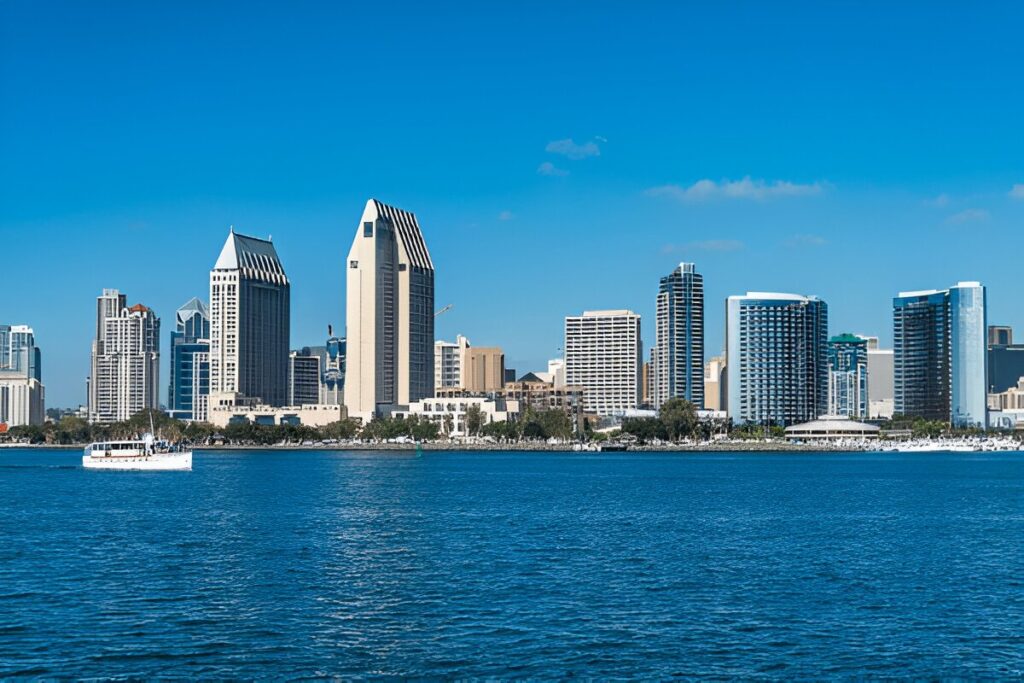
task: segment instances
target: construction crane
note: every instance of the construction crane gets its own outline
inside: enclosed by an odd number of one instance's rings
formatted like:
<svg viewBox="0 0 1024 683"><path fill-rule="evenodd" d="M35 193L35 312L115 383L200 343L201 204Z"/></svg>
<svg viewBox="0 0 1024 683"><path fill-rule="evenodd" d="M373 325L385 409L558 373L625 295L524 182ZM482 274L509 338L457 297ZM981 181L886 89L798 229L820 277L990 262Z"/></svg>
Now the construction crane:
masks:
<svg viewBox="0 0 1024 683"><path fill-rule="evenodd" d="M449 311L453 308L453 304L448 304L443 307L435 312L434 317L436 318Z"/></svg>

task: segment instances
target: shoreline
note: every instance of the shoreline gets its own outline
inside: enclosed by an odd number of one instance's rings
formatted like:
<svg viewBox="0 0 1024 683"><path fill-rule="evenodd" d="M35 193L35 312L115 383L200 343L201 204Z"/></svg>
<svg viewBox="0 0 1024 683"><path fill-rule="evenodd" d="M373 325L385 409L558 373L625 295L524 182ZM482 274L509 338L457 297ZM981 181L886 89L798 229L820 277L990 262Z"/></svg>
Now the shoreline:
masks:
<svg viewBox="0 0 1024 683"><path fill-rule="evenodd" d="M196 446L192 450L206 452L229 451L385 451L408 452L424 451L437 452L536 452L593 454L606 453L720 453L724 452L745 453L823 452L838 453L879 453L898 452L869 448L854 448L826 443L816 444L797 444L782 442L708 442L699 444L632 445L626 450L576 450L572 444L523 443L501 444L425 443L419 445L413 444L383 443L317 444L307 445L297 444ZM5 443L0 445L0 454L9 449L31 449L73 451L82 449L89 444L21 444ZM964 452L1004 452L1008 453L1024 451L1024 444L1019 451L959 451ZM935 452L957 452L953 451L930 451Z"/></svg>

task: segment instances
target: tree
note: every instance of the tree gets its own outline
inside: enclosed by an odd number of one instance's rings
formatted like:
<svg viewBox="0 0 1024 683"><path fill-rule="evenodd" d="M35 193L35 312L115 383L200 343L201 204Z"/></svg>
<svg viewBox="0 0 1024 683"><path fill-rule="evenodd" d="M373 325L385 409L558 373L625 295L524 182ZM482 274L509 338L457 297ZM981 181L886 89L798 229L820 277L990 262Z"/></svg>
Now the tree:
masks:
<svg viewBox="0 0 1024 683"><path fill-rule="evenodd" d="M480 406L476 404L472 404L467 409L465 418L466 422L466 430L469 435L474 436L478 435L483 424L483 415Z"/></svg>
<svg viewBox="0 0 1024 683"><path fill-rule="evenodd" d="M659 412L659 419L663 425L669 439L673 441L678 441L683 438L689 438L697 432L699 421L694 404L684 399L678 398L671 398L663 404Z"/></svg>
<svg viewBox="0 0 1024 683"><path fill-rule="evenodd" d="M445 436L450 438L452 433L454 429L454 416L450 413L446 413L443 417L443 421L444 431Z"/></svg>
<svg viewBox="0 0 1024 683"><path fill-rule="evenodd" d="M343 440L348 440L354 438L359 431L359 426L357 422L350 418L348 418L331 423L320 428L320 434L325 438Z"/></svg>

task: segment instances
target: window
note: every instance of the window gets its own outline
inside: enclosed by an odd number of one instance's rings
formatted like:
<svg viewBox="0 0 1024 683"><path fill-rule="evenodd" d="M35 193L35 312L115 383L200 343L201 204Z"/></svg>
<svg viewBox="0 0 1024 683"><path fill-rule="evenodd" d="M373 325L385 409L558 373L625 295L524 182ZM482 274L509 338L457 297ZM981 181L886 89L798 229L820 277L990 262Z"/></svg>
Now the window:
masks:
<svg viewBox="0 0 1024 683"><path fill-rule="evenodd" d="M368 221L363 223L364 237L373 237L373 222Z"/></svg>
<svg viewBox="0 0 1024 683"><path fill-rule="evenodd" d="M356 260L351 260L350 263L350 269L357 269L358 267L358 261Z"/></svg>

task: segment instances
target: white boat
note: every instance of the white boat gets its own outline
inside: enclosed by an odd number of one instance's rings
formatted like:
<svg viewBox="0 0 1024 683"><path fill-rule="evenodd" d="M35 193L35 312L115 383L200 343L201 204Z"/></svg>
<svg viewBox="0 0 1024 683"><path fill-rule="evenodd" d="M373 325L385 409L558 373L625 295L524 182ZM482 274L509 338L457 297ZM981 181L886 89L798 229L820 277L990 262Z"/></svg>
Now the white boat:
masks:
<svg viewBox="0 0 1024 683"><path fill-rule="evenodd" d="M192 452L169 442L155 439L152 435L146 434L142 439L132 440L98 442L90 444L84 451L82 462L84 468L118 470L191 470L192 462Z"/></svg>

